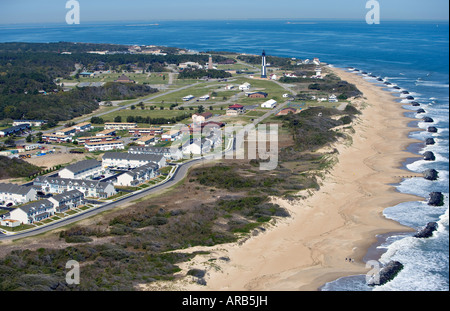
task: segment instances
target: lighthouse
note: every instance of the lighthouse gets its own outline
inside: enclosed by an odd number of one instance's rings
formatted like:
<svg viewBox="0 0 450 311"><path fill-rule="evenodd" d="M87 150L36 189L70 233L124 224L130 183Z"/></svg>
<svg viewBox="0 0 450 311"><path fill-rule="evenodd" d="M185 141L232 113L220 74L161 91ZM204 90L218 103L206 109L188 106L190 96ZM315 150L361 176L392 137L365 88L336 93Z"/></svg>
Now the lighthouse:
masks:
<svg viewBox="0 0 450 311"><path fill-rule="evenodd" d="M212 57L213 56L209 55L208 68L209 70L213 69L213 62Z"/></svg>
<svg viewBox="0 0 450 311"><path fill-rule="evenodd" d="M264 50L263 49L262 56L262 65L261 74L261 78L267 78L267 74L266 61L266 55Z"/></svg>

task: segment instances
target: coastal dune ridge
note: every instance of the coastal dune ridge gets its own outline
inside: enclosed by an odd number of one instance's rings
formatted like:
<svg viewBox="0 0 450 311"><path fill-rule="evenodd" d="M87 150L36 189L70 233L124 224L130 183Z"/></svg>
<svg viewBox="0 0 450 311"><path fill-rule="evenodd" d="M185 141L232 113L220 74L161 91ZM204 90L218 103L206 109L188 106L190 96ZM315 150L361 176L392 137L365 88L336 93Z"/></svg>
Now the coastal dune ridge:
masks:
<svg viewBox="0 0 450 311"><path fill-rule="evenodd" d="M422 197L398 192L393 186L407 177L421 175L407 170L401 165L407 158L418 158L417 154L406 151L408 145L422 141L409 138L407 134L418 129L407 126L414 119L404 116L407 111L392 93L354 73L330 65L330 70L344 80L355 85L363 94L364 107L358 107L362 113L353 125L352 145L340 143L334 146L339 152L338 161L322 181L320 189L305 199L292 202L279 198L273 198L273 202L288 210L291 218L279 220L269 229L242 242L218 245L211 247L195 247L179 251L186 252L203 250L208 251L208 255L198 255L190 261L179 265L183 274L190 269L206 269L206 287L190 279L172 282L156 282L137 286L142 290L185 290L234 291L256 290L269 291L317 291L325 284L345 276L366 274L370 269L363 260L372 244L377 243L377 236L382 234L411 232L416 231L382 215L385 208L409 201L425 201ZM226 260L216 260L211 264L213 258L226 258ZM355 260L350 262L347 258Z"/></svg>

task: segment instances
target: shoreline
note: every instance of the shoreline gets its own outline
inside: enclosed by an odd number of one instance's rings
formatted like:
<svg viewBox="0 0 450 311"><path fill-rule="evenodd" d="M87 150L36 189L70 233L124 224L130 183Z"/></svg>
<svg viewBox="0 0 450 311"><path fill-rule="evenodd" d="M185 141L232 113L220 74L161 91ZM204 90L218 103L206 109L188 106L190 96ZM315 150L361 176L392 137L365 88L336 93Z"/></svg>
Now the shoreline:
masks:
<svg viewBox="0 0 450 311"><path fill-rule="evenodd" d="M208 285L202 286L185 280L180 283L145 284L138 287L145 290L185 290L234 291L253 290L276 291L317 291L327 283L343 277L365 274L371 269L365 267L365 259L371 249L379 240L379 236L398 234L416 231L383 216L384 209L402 202L424 200L424 198L398 192L393 185L398 183L407 175L419 175L406 170L403 163L409 159L420 157L406 150L411 144L420 142L408 137L409 133L418 130L407 126L413 120L405 115L406 111L391 93L357 75L338 68L329 68L343 80L355 84L362 93L368 105L362 111L362 115L354 126L353 142L349 147L342 143L335 147L339 150L338 162L327 175L319 190L310 197L292 204L277 197L274 202L287 209L292 216L288 219L278 220L275 228L271 228L238 244L217 245L209 248L201 247L188 250L207 250L209 254L195 257L192 261L179 265L183 271L194 268L207 270L205 280ZM349 256L356 261L352 263L346 261ZM215 260L225 257L229 260ZM382 105L389 105L388 110Z"/></svg>

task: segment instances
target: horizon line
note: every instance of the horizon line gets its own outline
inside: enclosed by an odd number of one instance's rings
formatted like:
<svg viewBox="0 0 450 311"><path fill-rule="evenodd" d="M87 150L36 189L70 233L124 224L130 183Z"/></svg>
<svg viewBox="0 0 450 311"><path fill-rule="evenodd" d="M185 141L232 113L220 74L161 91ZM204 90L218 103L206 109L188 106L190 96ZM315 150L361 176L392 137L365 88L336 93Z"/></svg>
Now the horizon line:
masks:
<svg viewBox="0 0 450 311"><path fill-rule="evenodd" d="M270 18L257 17L253 18L238 18L216 19L162 19L140 20L122 20L118 19L108 20L89 20L81 21L80 25L84 23L123 23L128 22L132 23L167 22L217 22L240 21L268 21L266 20L275 21L302 21L306 22L311 21L324 21L347 22L358 22L365 23L365 19L355 18L283 18ZM68 25L63 21L50 21L46 22L27 22L5 23L0 22L0 25L5 26L12 25L10 26L19 25L57 25L78 26L76 25ZM387 18L383 21L390 22L419 22L442 23L449 23L450 19L444 20L416 19L391 19Z"/></svg>

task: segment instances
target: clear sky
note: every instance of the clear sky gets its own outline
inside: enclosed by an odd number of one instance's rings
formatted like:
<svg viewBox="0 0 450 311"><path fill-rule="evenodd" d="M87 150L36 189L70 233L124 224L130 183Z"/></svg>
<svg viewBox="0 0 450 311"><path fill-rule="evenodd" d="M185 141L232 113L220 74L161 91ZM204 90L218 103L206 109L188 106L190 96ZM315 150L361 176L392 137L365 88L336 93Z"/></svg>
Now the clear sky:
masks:
<svg viewBox="0 0 450 311"><path fill-rule="evenodd" d="M367 0L222 0L97 0L77 0L80 4L81 22L110 21L124 20L129 21L190 20L214 20L263 18L308 19L340 19L365 20L365 16L369 9L365 8ZM69 10L65 8L67 0L0 0L0 24L31 23L64 23L66 14ZM449 20L449 0L379 0L381 12L381 20Z"/></svg>

